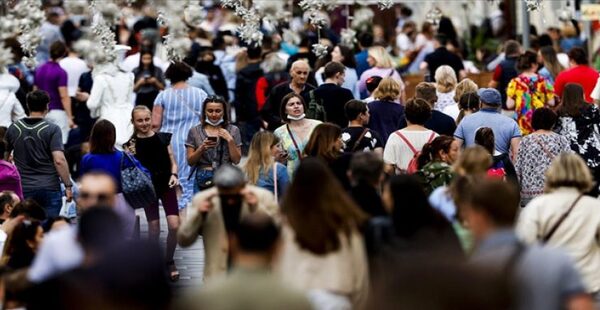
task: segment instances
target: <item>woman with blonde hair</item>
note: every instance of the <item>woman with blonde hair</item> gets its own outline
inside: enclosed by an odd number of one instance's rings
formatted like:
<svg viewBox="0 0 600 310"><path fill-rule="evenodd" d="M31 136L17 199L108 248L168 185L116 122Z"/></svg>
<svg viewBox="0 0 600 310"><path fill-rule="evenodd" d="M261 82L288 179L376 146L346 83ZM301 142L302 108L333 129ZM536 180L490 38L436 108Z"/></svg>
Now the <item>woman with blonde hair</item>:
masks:
<svg viewBox="0 0 600 310"><path fill-rule="evenodd" d="M578 155L573 153L562 153L555 158L546 173L545 194L535 198L520 212L516 227L517 234L524 242L533 244L540 242L548 246L562 249L575 261L575 265L581 275L588 291L598 299L600 292L600 245L598 241L598 231L600 231L600 201L592 197L585 195L594 185L592 174L582 158Z"/></svg>
<svg viewBox="0 0 600 310"><path fill-rule="evenodd" d="M397 130L405 117L404 106L397 103L396 102L401 92L401 87L393 78L384 78L380 83L373 93L374 101L368 103L368 107L370 118L368 127L381 135L382 141L387 141L390 134Z"/></svg>
<svg viewBox="0 0 600 310"><path fill-rule="evenodd" d="M538 72L538 74L546 79L550 84L554 85L554 82L559 73L565 70L565 69L560 63L558 59L557 54L555 50L552 46L543 46L538 53L538 62L541 58L541 63L543 63L543 67Z"/></svg>
<svg viewBox="0 0 600 310"><path fill-rule="evenodd" d="M369 48L367 60L371 68L362 73L359 80L359 91L364 94L367 90L366 85L366 80L373 76L378 76L384 78L391 78L399 84L400 88L400 96L397 98L404 102L405 100L405 85L399 74L396 70L394 61L392 58L384 48L380 46L376 46Z"/></svg>
<svg viewBox="0 0 600 310"><path fill-rule="evenodd" d="M289 181L289 177L286 166L275 161L275 158L281 157L284 153L280 148L280 140L273 133L266 131L255 133L250 145L248 158L244 166L244 171L248 178L248 183L254 185L264 188L274 193L277 198L282 197L284 192L288 185Z"/></svg>
<svg viewBox="0 0 600 310"><path fill-rule="evenodd" d="M455 94L455 90L457 83L457 79L456 74L450 66L446 65L442 65L436 69L435 74L436 94L438 99L434 106L434 109L445 113L452 117L456 120L458 116L458 112L454 115L449 114L445 111L449 111L451 109L458 111L457 103L454 99Z"/></svg>
<svg viewBox="0 0 600 310"><path fill-rule="evenodd" d="M459 102L461 97L465 94L468 93L473 92L477 92L479 88L477 84L472 80L468 78L464 78L456 85L455 92L454 100L455 102Z"/></svg>

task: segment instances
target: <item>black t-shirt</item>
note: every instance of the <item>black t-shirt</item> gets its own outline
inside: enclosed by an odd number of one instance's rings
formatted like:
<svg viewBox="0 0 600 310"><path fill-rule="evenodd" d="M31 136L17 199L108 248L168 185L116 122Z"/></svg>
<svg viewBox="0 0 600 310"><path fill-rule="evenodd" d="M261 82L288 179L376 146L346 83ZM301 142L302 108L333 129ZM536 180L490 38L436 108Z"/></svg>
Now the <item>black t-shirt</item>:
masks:
<svg viewBox="0 0 600 310"><path fill-rule="evenodd" d="M376 132L370 129L368 129L356 148L354 147L358 139L366 128L362 127L348 127L342 130L342 139L344 143L344 152L352 152L353 148L356 151L372 151L376 148L384 148L384 143L380 135Z"/></svg>
<svg viewBox="0 0 600 310"><path fill-rule="evenodd" d="M314 96L319 99L320 98L326 113L327 121L336 124L342 128L348 126L348 121L345 115L344 108L346 103L354 98L352 92L349 90L332 83L324 83L314 91Z"/></svg>
<svg viewBox="0 0 600 310"><path fill-rule="evenodd" d="M464 66L459 56L449 51L444 47L440 47L433 52L427 55L424 60L428 64L428 68L430 76L430 81L433 81L437 68L443 65L447 65L453 68L456 74L457 78L459 77L459 71L464 70Z"/></svg>
<svg viewBox="0 0 600 310"><path fill-rule="evenodd" d="M171 174L171 164L168 152L168 146L170 141L171 135L167 133L157 133L151 137L145 138L135 137L135 156L145 168L151 172L153 184L157 193L159 196L167 190L168 184Z"/></svg>

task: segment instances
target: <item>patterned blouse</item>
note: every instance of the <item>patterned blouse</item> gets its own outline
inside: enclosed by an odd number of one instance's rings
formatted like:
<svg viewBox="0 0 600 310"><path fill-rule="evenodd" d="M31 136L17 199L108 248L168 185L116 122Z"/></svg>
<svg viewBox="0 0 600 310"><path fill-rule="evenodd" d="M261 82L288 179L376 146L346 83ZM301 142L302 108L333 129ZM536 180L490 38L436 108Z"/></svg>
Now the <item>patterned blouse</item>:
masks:
<svg viewBox="0 0 600 310"><path fill-rule="evenodd" d="M600 167L600 109L594 105L590 105L582 111L580 116L574 118L567 116L560 116L554 131L563 136L569 139L571 149L585 160L587 166L593 169Z"/></svg>
<svg viewBox="0 0 600 310"><path fill-rule="evenodd" d="M425 190L428 195L432 193L437 187L445 186L449 184L453 178L453 173L450 165L445 162L439 161L432 161L424 166L417 172L417 176L420 178Z"/></svg>
<svg viewBox="0 0 600 310"><path fill-rule="evenodd" d="M507 97L515 101L515 109L517 120L523 136L527 135L534 131L532 127L531 120L534 110L546 106L554 97L554 88L548 81L541 76L536 74L537 75L530 77L522 74L512 79L507 88Z"/></svg>
<svg viewBox="0 0 600 310"><path fill-rule="evenodd" d="M536 197L543 194L545 181L545 174L553 159L562 152L571 152L570 142L567 138L555 133L545 134L533 133L523 138L519 146L515 166L521 189L521 202L523 206Z"/></svg>
<svg viewBox="0 0 600 310"><path fill-rule="evenodd" d="M320 121L310 119L306 119L311 122L309 131L305 139L306 140L302 140L294 134L293 140L287 129L286 125L281 126L274 131L274 135L278 137L280 141L283 150L287 151L288 155L288 159L287 164L288 174L291 179L296 169L300 162L301 157L300 157L315 127L321 123ZM294 140L299 148L297 150Z"/></svg>

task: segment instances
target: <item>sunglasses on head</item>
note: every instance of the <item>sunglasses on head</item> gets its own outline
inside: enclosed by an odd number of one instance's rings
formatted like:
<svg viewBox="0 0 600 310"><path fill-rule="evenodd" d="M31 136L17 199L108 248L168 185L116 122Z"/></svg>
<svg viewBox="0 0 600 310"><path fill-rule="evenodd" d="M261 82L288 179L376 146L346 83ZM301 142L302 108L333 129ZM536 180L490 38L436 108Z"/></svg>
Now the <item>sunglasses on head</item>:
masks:
<svg viewBox="0 0 600 310"><path fill-rule="evenodd" d="M205 100L205 102L225 102L225 101L224 97L217 95L209 95Z"/></svg>

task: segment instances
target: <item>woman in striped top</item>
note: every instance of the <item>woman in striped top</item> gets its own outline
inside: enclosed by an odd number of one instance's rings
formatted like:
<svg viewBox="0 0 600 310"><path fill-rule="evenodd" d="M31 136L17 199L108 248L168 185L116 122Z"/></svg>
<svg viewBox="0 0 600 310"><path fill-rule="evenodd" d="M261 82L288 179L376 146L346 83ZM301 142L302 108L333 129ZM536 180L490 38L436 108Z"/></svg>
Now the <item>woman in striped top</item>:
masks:
<svg viewBox="0 0 600 310"><path fill-rule="evenodd" d="M174 154L178 168L178 174L183 193L178 202L180 211L186 207L191 201L193 194L193 180L189 178L191 169L187 162L185 142L189 131L192 127L200 122L203 103L207 96L205 92L199 89L189 86L186 82L188 78L192 76L192 68L181 62L177 62L170 65L166 71L165 76L171 83L171 87L161 92L157 97L154 103L152 116L153 130L158 131L172 133L172 145Z"/></svg>

